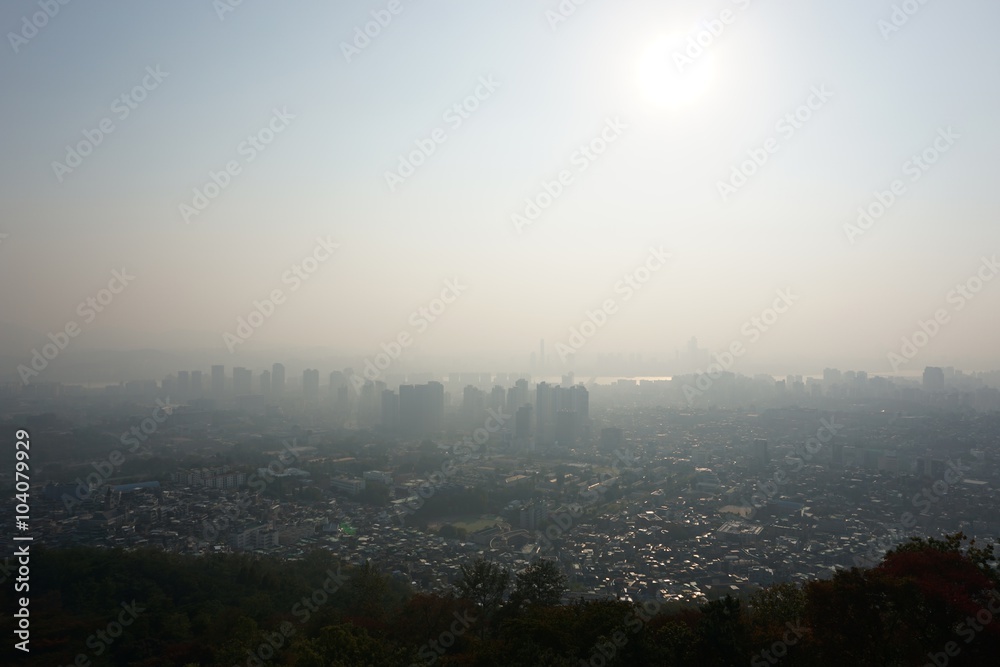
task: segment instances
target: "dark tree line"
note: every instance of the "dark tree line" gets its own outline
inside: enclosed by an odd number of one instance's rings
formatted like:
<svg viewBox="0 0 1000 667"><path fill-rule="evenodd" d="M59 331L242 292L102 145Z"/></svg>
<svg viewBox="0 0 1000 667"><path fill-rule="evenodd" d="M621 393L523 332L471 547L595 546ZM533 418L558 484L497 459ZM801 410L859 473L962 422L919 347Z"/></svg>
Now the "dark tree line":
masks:
<svg viewBox="0 0 1000 667"><path fill-rule="evenodd" d="M993 552L955 535L939 540L915 540L892 551L875 568L840 571L828 580L772 586L744 599L724 598L697 607L607 600L561 604L568 583L556 561L538 560L522 572L512 572L495 563L481 559L464 565L451 595L422 595L369 563L347 569L321 550L292 563L243 555L185 557L151 550L130 552L94 549L32 550L30 591L31 651L3 664L158 667L174 666L293 665L301 667L431 665L565 667L588 665L811 666L993 665L1000 650L1000 581ZM112 623L122 615L123 604L137 610L134 619L111 638ZM16 594L8 581L0 590L4 610L15 610ZM5 613L1 624L7 637L13 637L12 615Z"/></svg>

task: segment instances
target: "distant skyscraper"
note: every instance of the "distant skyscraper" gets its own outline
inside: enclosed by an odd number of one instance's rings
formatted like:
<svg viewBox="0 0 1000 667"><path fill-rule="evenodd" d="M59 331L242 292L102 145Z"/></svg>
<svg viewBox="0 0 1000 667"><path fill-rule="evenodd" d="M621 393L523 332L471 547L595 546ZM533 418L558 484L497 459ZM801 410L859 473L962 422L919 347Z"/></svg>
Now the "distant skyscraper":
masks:
<svg viewBox="0 0 1000 667"><path fill-rule="evenodd" d="M556 408L555 387L545 382L541 382L536 387L536 408L535 412L536 438L539 444L547 444L552 440L553 436Z"/></svg>
<svg viewBox="0 0 1000 667"><path fill-rule="evenodd" d="M319 391L319 371L316 369L306 369L303 373L303 394L309 398L314 398L318 397Z"/></svg>
<svg viewBox="0 0 1000 667"><path fill-rule="evenodd" d="M261 373L260 378L260 389L262 394L266 396L271 393L271 372L266 370Z"/></svg>
<svg viewBox="0 0 1000 667"><path fill-rule="evenodd" d="M245 396L252 394L252 371L243 367L235 367L233 370L233 391L236 396Z"/></svg>
<svg viewBox="0 0 1000 667"><path fill-rule="evenodd" d="M271 378L271 389L273 394L282 394L285 388L285 368L283 364L279 363L275 363L272 365Z"/></svg>
<svg viewBox="0 0 1000 667"><path fill-rule="evenodd" d="M503 411L506 405L506 393L502 386L496 385L491 391L489 401L489 407L498 412Z"/></svg>
<svg viewBox="0 0 1000 667"><path fill-rule="evenodd" d="M470 384L463 391L463 396L461 412L465 428L472 428L475 423L481 419L486 407L485 400L485 392Z"/></svg>
<svg viewBox="0 0 1000 667"><path fill-rule="evenodd" d="M570 410L559 410L556 414L554 440L561 445L569 445L575 443L578 437L577 426L577 413Z"/></svg>
<svg viewBox="0 0 1000 667"><path fill-rule="evenodd" d="M225 387L225 380L224 365L213 365L211 368L211 388L213 395L220 396L224 393Z"/></svg>
<svg viewBox="0 0 1000 667"><path fill-rule="evenodd" d="M532 407L528 404L517 408L515 419L515 437L519 439L526 439L530 437L531 433Z"/></svg>
<svg viewBox="0 0 1000 667"><path fill-rule="evenodd" d="M443 423L444 401L444 385L433 381L422 385L400 385L399 390L399 425L401 432L410 437L423 437L435 434L441 431Z"/></svg>
<svg viewBox="0 0 1000 667"><path fill-rule="evenodd" d="M203 392L202 371L191 371L191 394L194 396L200 396Z"/></svg>
<svg viewBox="0 0 1000 667"><path fill-rule="evenodd" d="M930 391L943 391L945 388L945 378L944 369L939 367L925 367L923 374L923 389Z"/></svg>

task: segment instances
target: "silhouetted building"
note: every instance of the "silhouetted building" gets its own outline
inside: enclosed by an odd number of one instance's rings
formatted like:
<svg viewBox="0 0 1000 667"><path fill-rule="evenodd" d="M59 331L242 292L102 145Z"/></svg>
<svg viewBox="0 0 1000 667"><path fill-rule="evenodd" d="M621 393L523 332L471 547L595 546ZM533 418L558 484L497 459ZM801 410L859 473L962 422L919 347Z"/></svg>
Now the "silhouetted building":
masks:
<svg viewBox="0 0 1000 667"><path fill-rule="evenodd" d="M526 404L517 409L515 417L515 437L519 439L528 439L531 435L532 408L530 404Z"/></svg>
<svg viewBox="0 0 1000 667"><path fill-rule="evenodd" d="M284 393L286 378L284 365L280 363L275 363L272 365L271 376L271 393L278 394Z"/></svg>
<svg viewBox="0 0 1000 667"><path fill-rule="evenodd" d="M319 394L319 371L316 369L307 369L303 371L303 394L308 398L317 398Z"/></svg>
<svg viewBox="0 0 1000 667"><path fill-rule="evenodd" d="M943 391L945 388L945 378L944 369L939 367L925 367L923 374L923 388L928 391Z"/></svg>

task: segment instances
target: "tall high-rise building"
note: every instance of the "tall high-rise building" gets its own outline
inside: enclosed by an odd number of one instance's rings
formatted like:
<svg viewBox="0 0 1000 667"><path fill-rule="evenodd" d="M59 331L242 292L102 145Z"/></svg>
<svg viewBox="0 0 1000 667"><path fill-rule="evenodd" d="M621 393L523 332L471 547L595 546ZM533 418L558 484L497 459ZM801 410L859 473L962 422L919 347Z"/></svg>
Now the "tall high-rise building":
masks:
<svg viewBox="0 0 1000 667"><path fill-rule="evenodd" d="M943 391L945 388L945 378L944 369L939 367L928 367L923 370L923 389L930 391Z"/></svg>
<svg viewBox="0 0 1000 667"><path fill-rule="evenodd" d="M211 390L214 395L221 396L225 390L225 380L224 365L213 365L211 368Z"/></svg>
<svg viewBox="0 0 1000 667"><path fill-rule="evenodd" d="M578 428L578 416L575 411L562 409L557 411L555 423L555 431L554 435L555 441L561 445L569 445L575 443L579 437Z"/></svg>
<svg viewBox="0 0 1000 667"><path fill-rule="evenodd" d="M426 384L418 385L400 385L399 390L399 427L401 432L410 437L423 437L439 433L443 426L444 404L444 385L438 382L432 381Z"/></svg>
<svg viewBox="0 0 1000 667"><path fill-rule="evenodd" d="M528 380L524 379L518 379L513 386L507 391L507 408L513 411L524 405L529 404L529 392L530 392Z"/></svg>
<svg viewBox="0 0 1000 667"><path fill-rule="evenodd" d="M234 367L233 372L233 393L237 396L245 396L252 394L252 371L243 367Z"/></svg>
<svg viewBox="0 0 1000 667"><path fill-rule="evenodd" d="M530 437L531 433L532 409L530 403L517 408L515 416L515 438L522 439L526 439Z"/></svg>
<svg viewBox="0 0 1000 667"><path fill-rule="evenodd" d="M348 386L348 380L343 371L332 371L329 376L329 389L332 394L336 395L340 388Z"/></svg>
<svg viewBox="0 0 1000 667"><path fill-rule="evenodd" d="M502 386L496 385L491 391L488 403L490 408L498 412L502 412L506 406L506 392Z"/></svg>
<svg viewBox="0 0 1000 667"><path fill-rule="evenodd" d="M199 370L191 371L191 394L194 396L200 396L203 392L202 372Z"/></svg>
<svg viewBox="0 0 1000 667"><path fill-rule="evenodd" d="M273 394L280 394L284 392L286 378L284 365L280 363L275 363L272 365L271 376L271 389Z"/></svg>
<svg viewBox="0 0 1000 667"><path fill-rule="evenodd" d="M303 371L303 378L302 382L303 390L303 394L308 398L317 398L319 394L319 371L316 369L307 369Z"/></svg>
<svg viewBox="0 0 1000 667"><path fill-rule="evenodd" d="M536 438L539 444L548 444L554 436L554 427L556 408L555 387L545 382L541 382L536 387L536 408L535 412Z"/></svg>
<svg viewBox="0 0 1000 667"><path fill-rule="evenodd" d="M266 370L260 374L260 389L262 394L266 396L271 393L271 372Z"/></svg>
<svg viewBox="0 0 1000 667"><path fill-rule="evenodd" d="M583 385L565 388L542 382L536 386L536 439L539 444L550 444L557 441L562 445L574 444L582 435L589 422L589 393Z"/></svg>
<svg viewBox="0 0 1000 667"><path fill-rule="evenodd" d="M486 407L485 392L470 384L463 391L463 395L461 411L464 428L473 428L476 423L482 421Z"/></svg>

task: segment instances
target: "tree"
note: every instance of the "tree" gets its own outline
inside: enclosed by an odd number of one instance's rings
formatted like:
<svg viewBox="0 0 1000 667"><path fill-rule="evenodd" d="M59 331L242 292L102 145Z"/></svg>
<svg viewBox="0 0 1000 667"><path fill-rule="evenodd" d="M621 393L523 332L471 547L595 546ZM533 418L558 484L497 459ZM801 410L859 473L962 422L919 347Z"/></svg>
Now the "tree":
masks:
<svg viewBox="0 0 1000 667"><path fill-rule="evenodd" d="M525 605L553 606L559 604L563 594L567 588L567 581L556 562L549 560L538 560L516 575L511 600L516 608Z"/></svg>
<svg viewBox="0 0 1000 667"><path fill-rule="evenodd" d="M488 621L500 607L510 583L510 571L495 563L479 558L471 565L462 565L460 577L456 583L456 588L460 598L472 601L482 612L484 621ZM486 623L482 623L480 632L482 637L485 633Z"/></svg>
<svg viewBox="0 0 1000 667"><path fill-rule="evenodd" d="M344 591L347 602L347 609L349 614L379 622L384 621L388 613L389 583L388 577L382 574L375 565L366 560L362 565L351 572Z"/></svg>

